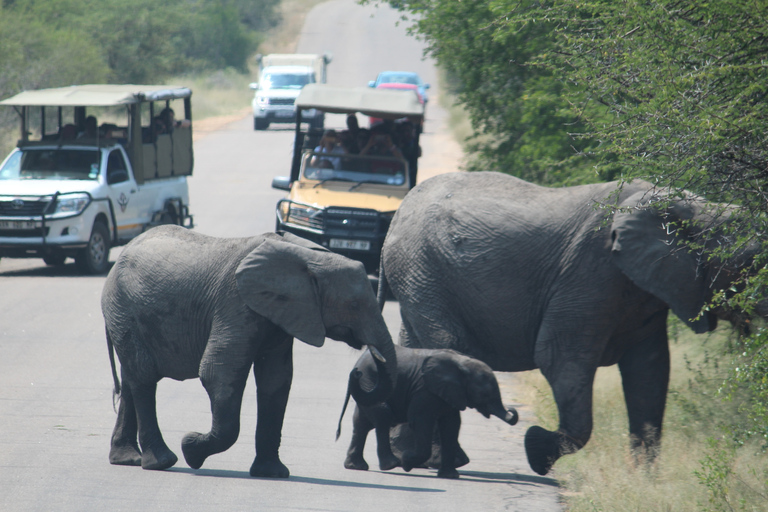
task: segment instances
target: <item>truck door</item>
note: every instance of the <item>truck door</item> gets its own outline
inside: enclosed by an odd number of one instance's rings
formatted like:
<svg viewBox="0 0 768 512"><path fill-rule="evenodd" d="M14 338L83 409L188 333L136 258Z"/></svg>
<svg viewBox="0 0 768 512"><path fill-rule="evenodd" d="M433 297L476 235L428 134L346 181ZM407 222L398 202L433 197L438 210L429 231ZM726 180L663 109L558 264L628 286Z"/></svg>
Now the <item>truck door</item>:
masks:
<svg viewBox="0 0 768 512"><path fill-rule="evenodd" d="M118 148L111 150L108 156L106 166L106 175L108 187L108 193L111 200L117 226L119 239L130 239L141 233L147 220L143 219L141 213L140 195L135 181L126 163L124 155Z"/></svg>

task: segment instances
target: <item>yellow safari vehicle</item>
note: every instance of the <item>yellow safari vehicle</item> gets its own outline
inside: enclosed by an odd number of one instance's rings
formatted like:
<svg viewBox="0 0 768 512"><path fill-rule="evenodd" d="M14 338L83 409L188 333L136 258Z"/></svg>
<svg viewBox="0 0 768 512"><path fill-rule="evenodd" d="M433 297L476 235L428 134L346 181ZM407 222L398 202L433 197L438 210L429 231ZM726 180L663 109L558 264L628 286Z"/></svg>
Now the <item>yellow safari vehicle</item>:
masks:
<svg viewBox="0 0 768 512"><path fill-rule="evenodd" d="M273 188L290 191L288 197L279 201L276 208L276 229L293 233L322 245L333 251L362 262L370 274L377 274L381 248L392 218L406 194L415 183L419 153L419 127L425 111L415 92L383 89L335 87L323 84L310 84L305 86L296 101L297 109L314 109L329 114L344 114L357 120L358 116L368 117L376 124L370 128L329 130L301 129L301 123L296 122L293 158L290 177L276 177L272 184ZM326 140L337 133L344 143L331 147ZM330 126L326 117L326 129Z"/></svg>

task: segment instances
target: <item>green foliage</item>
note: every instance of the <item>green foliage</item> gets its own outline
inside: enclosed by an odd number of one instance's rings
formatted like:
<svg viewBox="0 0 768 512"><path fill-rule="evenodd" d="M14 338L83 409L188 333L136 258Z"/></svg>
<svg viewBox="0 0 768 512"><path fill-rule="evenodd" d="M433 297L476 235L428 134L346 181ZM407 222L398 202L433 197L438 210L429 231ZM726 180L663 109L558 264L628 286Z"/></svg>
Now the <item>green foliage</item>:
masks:
<svg viewBox="0 0 768 512"><path fill-rule="evenodd" d="M490 169L509 173L537 183L553 185L577 184L613 178L617 169L608 156L601 162L593 157L596 142L580 135L587 129L581 115L564 96L564 89L579 87L559 80L550 70L530 65L532 58L551 49L553 45L548 36L553 27L546 23L529 24L516 31L502 30L503 16L509 8L502 2L476 0L459 2L452 0L416 0L407 2L391 2L394 6L411 13L412 30L427 42L427 50L448 74L447 87L460 101L470 117L477 135L469 141L468 149L471 154L470 170Z"/></svg>
<svg viewBox="0 0 768 512"><path fill-rule="evenodd" d="M129 2L118 0L16 0L0 6L0 90L0 97L6 97L23 89L96 82L131 83L161 83L170 76L197 71L230 68L247 71L247 59L256 49L266 30L279 22L278 0L167 0L163 2L140 0Z"/></svg>

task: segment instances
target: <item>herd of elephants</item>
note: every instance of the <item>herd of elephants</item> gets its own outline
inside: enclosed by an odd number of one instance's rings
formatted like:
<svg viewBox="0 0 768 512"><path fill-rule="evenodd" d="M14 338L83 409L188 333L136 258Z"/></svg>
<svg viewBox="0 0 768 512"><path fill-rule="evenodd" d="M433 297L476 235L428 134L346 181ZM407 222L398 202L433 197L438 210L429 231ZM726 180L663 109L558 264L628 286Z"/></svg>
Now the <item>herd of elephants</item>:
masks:
<svg viewBox="0 0 768 512"><path fill-rule="evenodd" d="M393 219L383 247L377 297L361 264L288 233L269 233L248 238L214 238L176 226L154 227L125 247L107 279L101 300L119 409L108 456L111 463L160 470L173 466L178 459L165 443L157 423L155 395L158 381L165 377L180 380L199 377L211 400L211 432L186 434L181 449L189 467L200 468L208 456L227 450L239 438L241 398L252 368L257 390L256 457L249 471L252 476L286 478L290 471L279 459L281 431L293 373L292 346L294 338L318 347L329 337L357 349L368 347L350 374L347 396L355 399L352 440L344 464L348 469L367 470L362 450L368 433L375 430L380 469L436 467L440 477L457 478L457 468L469 461L458 442L460 412L468 407L515 425L519 415L504 406L493 371L540 370L551 386L560 416L556 432L532 425L525 434L525 449L531 470L546 475L560 457L583 448L592 433L592 386L597 367L619 364L628 415L631 449L650 461L659 450L670 368L667 327L669 309L698 334L715 329L719 317L737 324L747 319L741 311L706 307L716 290L726 289L752 259L755 250L747 246L727 261L704 257L702 252L727 241L725 230L732 210L689 193L670 195L641 180L547 189L498 172L446 173L424 181L409 192ZM403 324L395 344L380 311L390 293L399 302ZM705 234L703 249L695 253L686 243ZM768 307L758 307L759 316L768 316Z"/></svg>

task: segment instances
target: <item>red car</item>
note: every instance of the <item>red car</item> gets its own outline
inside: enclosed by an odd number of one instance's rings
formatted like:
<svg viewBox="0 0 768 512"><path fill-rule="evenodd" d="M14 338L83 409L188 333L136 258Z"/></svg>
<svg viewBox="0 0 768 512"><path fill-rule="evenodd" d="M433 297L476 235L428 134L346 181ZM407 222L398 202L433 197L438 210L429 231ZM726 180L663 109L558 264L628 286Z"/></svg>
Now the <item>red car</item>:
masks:
<svg viewBox="0 0 768 512"><path fill-rule="evenodd" d="M405 83L397 83L391 82L389 83L381 83L375 88L392 89L407 91L414 91L416 94L422 106L425 106L425 101L423 96L420 92L417 85ZM380 118L369 117L369 126L373 126L382 121ZM421 117L418 122L419 129L423 126L423 117Z"/></svg>

